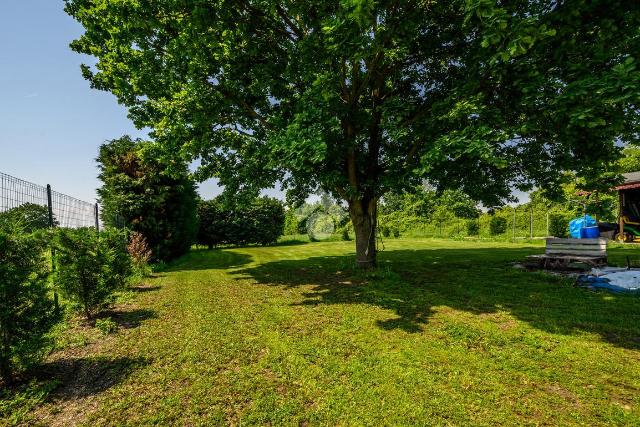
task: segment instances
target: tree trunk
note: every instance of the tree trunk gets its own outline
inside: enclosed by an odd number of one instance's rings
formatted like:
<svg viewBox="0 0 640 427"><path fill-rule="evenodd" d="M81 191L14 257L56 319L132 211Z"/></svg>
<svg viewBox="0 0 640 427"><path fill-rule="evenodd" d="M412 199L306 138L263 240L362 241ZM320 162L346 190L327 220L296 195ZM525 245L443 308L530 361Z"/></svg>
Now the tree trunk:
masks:
<svg viewBox="0 0 640 427"><path fill-rule="evenodd" d="M3 355L0 361L0 377L4 382L5 386L8 388L13 385L13 377L11 369L9 360Z"/></svg>
<svg viewBox="0 0 640 427"><path fill-rule="evenodd" d="M85 299L84 305L84 309L85 315L87 320L91 320L91 313L88 306L87 300Z"/></svg>
<svg viewBox="0 0 640 427"><path fill-rule="evenodd" d="M9 334L5 327L3 328L2 339L2 353L0 356L0 378L4 380L5 385L8 387L12 386L13 382L13 377L11 367L10 353L9 342Z"/></svg>
<svg viewBox="0 0 640 427"><path fill-rule="evenodd" d="M354 200L349 203L349 211L351 220L354 228L356 243L356 261L357 267L366 269L369 268L375 268L377 260L376 247L377 206L377 200L374 199L370 200Z"/></svg>

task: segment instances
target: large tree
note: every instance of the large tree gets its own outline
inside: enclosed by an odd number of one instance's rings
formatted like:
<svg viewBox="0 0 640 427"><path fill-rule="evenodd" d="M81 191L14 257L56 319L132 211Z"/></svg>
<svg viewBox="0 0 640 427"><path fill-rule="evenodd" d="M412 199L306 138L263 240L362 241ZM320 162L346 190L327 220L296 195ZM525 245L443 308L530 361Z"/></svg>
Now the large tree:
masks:
<svg viewBox="0 0 640 427"><path fill-rule="evenodd" d="M201 160L200 178L216 176L229 192L267 187L279 181L292 197L302 198L311 191L324 190L347 203L356 234L357 262L366 267L375 263L376 202L386 191L413 188L423 179L438 188L459 188L476 199L495 206L509 196L510 188L553 187L563 175L557 171L570 170L589 177L617 156L616 141L637 142L639 89L640 3L635 1L559 0L234 0L66 0L66 11L84 26L85 33L72 43L72 49L98 58L95 66L83 66L83 73L94 88L110 91L127 107L136 126L152 128L152 135L164 146L166 155Z"/></svg>

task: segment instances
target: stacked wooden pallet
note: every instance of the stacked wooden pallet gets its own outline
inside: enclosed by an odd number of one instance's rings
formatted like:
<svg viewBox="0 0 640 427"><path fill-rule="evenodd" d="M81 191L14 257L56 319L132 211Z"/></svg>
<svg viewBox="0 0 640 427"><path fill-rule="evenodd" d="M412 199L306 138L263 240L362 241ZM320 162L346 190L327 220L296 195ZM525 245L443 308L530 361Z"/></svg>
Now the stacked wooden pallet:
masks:
<svg viewBox="0 0 640 427"><path fill-rule="evenodd" d="M536 263L539 267L547 269L561 269L569 267L573 263L580 263L595 266L607 265L607 240L603 238L595 239L547 238L546 245L545 254L539 255L532 255L526 258L530 261Z"/></svg>

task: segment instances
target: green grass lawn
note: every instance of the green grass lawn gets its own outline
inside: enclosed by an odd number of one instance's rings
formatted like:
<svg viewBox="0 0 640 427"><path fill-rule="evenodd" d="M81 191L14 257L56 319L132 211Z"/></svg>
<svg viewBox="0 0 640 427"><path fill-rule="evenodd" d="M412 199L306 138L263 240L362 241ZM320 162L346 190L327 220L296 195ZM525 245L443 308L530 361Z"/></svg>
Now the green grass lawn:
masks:
<svg viewBox="0 0 640 427"><path fill-rule="evenodd" d="M91 328L73 325L60 333L61 347L43 366L39 381L0 402L0 411L6 423L23 422L50 425L213 425L217 424L330 425L640 425L640 298L574 288L571 281L545 274L516 270L510 263L542 250L541 245L428 240L389 240L380 256L381 267L372 274L352 270L354 242L328 242L192 252L137 290L134 297L118 305L112 316L120 325L117 333L104 337ZM622 264L625 254L638 249L611 249L611 261Z"/></svg>

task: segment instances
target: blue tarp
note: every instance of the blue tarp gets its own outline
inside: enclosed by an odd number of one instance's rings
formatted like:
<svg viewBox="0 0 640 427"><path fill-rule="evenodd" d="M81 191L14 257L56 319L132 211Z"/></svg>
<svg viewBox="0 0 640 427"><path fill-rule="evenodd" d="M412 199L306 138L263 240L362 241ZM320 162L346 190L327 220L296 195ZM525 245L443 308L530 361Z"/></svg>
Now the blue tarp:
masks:
<svg viewBox="0 0 640 427"><path fill-rule="evenodd" d="M577 285L587 287L598 289L603 289L617 293L636 293L640 292L640 288L637 282L635 283L626 280L616 281L615 278L599 277L588 275L580 275L577 280Z"/></svg>
<svg viewBox="0 0 640 427"><path fill-rule="evenodd" d="M569 224L570 237L575 238L581 238L581 233L580 231L582 228L598 226L596 221L592 216L587 215L571 220Z"/></svg>
<svg viewBox="0 0 640 427"><path fill-rule="evenodd" d="M594 269L588 274L579 276L577 280L577 285L596 289L603 289L614 292L620 292L640 294L640 269L631 269L616 267L602 267L604 268Z"/></svg>

